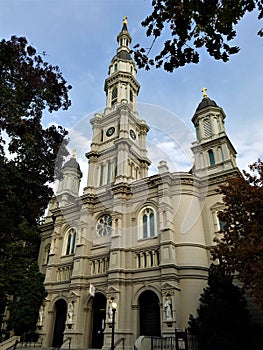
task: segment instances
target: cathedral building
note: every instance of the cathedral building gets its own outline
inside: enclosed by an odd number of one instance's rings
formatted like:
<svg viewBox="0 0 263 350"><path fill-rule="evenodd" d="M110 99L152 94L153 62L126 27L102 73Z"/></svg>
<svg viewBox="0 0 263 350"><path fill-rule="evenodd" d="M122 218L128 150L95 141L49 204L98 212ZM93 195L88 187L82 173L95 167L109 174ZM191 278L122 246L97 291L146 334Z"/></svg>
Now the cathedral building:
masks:
<svg viewBox="0 0 263 350"><path fill-rule="evenodd" d="M174 333L174 329L185 329L188 325L189 314L195 314L199 305L199 297L207 283L208 271L211 261L209 250L220 229L220 222L216 213L223 207L221 195L217 191L219 185L225 183L226 178L240 174L236 164L236 152L225 130L225 112L203 91L203 97L192 117L196 138L191 147L195 162L189 172L170 172L167 163L160 159L157 175L147 176L151 162L147 155L147 135L149 128L147 121L140 119L136 106L140 85L136 78L136 65L130 55L131 37L124 19L122 30L117 37L118 46L116 53L110 62L108 76L105 81L106 105L103 113L96 113L90 121L93 131L92 142L89 151L86 155L88 164L88 175L83 193L78 194L82 173L76 158L72 156L63 166L64 177L59 184L56 196L52 199L45 222L41 227L41 244L39 256L40 269L45 276L44 284L48 294L39 312L38 329L44 347L58 347L70 337L72 348L110 349L113 319L116 348L123 345L126 350L132 350L137 339L141 336L168 336Z"/></svg>

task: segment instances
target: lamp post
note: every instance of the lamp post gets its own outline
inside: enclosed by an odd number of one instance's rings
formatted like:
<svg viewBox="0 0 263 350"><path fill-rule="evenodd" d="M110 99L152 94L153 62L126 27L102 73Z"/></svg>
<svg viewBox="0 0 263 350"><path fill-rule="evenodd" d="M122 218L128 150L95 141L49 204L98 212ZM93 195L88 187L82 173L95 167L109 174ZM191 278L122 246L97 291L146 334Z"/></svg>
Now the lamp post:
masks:
<svg viewBox="0 0 263 350"><path fill-rule="evenodd" d="M113 300L111 305L112 309L112 328L111 343L111 350L114 350L114 339L115 323L115 315L117 307L117 303L114 301Z"/></svg>

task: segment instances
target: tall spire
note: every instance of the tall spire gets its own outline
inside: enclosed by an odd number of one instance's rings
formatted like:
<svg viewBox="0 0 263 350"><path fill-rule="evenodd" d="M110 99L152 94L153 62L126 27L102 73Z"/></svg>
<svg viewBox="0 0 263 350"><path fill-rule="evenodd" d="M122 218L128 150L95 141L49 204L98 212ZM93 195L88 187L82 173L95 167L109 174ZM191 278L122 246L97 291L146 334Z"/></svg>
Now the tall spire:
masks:
<svg viewBox="0 0 263 350"><path fill-rule="evenodd" d="M117 38L117 40L119 44L119 46L117 50L117 53L124 50L125 51L130 52L130 44L132 40L132 39L128 31L127 24L127 17L126 15L123 19L123 24L122 29Z"/></svg>
<svg viewBox="0 0 263 350"><path fill-rule="evenodd" d="M117 104L125 100L132 105L134 112L136 109L136 100L140 89L140 85L136 79L136 73L137 71L135 63L130 55L130 46L132 39L128 31L127 24L127 15L123 19L121 32L117 36L118 47L116 51L116 54L111 61L108 72L109 76L105 81L105 87L104 87L107 97L107 107L112 107Z"/></svg>
<svg viewBox="0 0 263 350"><path fill-rule="evenodd" d="M140 85L136 79L136 65L130 55L130 51L129 47L132 40L127 28L127 17L123 17L122 29L117 38L118 46L115 55L110 62L108 76L105 81L104 89L107 97L105 111L101 114L98 113L90 120L93 127L93 134L91 146L91 150L86 155L89 160L89 169L86 193L95 191L104 191L105 187L113 186L115 195L119 191L122 193L130 193L130 185L132 181L141 179L147 176L148 168L150 161L147 156L146 142L146 138L149 128L145 121L139 119L136 106L136 100L140 89Z"/></svg>

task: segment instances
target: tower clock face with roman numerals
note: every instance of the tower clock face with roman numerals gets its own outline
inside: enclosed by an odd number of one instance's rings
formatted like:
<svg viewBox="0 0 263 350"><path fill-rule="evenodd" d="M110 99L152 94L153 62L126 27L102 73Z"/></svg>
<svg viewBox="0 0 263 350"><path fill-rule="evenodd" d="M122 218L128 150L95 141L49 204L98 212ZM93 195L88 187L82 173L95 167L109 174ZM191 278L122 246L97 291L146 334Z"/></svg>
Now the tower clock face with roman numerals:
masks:
<svg viewBox="0 0 263 350"><path fill-rule="evenodd" d="M136 138L136 135L134 131L134 130L131 129L130 131L130 135L133 140L137 139Z"/></svg>

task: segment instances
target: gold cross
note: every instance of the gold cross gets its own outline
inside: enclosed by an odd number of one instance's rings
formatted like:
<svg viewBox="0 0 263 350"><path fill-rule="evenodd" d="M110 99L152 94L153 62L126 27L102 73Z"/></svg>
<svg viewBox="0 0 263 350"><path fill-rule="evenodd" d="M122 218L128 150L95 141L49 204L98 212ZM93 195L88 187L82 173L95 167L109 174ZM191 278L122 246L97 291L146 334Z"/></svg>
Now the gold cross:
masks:
<svg viewBox="0 0 263 350"><path fill-rule="evenodd" d="M123 25L125 25L126 24L127 26L127 21L128 17L126 15L123 19Z"/></svg>
<svg viewBox="0 0 263 350"><path fill-rule="evenodd" d="M201 91L203 94L204 99L206 97L208 97L207 92L206 94L207 88L202 88Z"/></svg>

